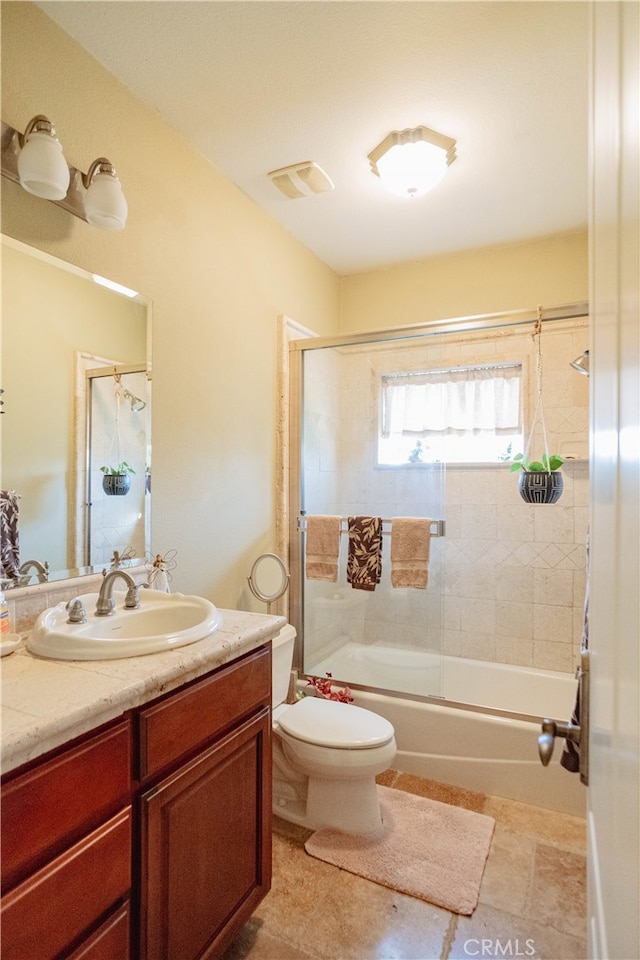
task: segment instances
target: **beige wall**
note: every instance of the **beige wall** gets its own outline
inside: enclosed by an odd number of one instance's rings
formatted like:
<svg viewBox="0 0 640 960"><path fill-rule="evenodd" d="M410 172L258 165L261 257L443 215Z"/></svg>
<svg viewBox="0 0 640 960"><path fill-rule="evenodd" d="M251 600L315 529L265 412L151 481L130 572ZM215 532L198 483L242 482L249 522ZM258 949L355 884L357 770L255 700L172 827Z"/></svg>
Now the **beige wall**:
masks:
<svg viewBox="0 0 640 960"><path fill-rule="evenodd" d="M54 121L69 163L86 170L93 159L105 155L113 161L124 186L131 212L123 233L104 233L2 179L2 230L6 234L84 268L122 282L153 299L154 451L152 550L178 549L173 588L204 594L220 606L265 609L247 593L246 578L256 555L275 546L276 335L278 314L286 314L322 334L338 332L339 280L328 268L273 221L130 94L31 3L2 4L2 119L22 131L33 114L44 113Z"/></svg>
<svg viewBox="0 0 640 960"><path fill-rule="evenodd" d="M452 318L525 309L535 310L538 305L549 307L588 299L588 258L586 231L517 244L473 250L404 264L379 271L351 276L342 280L341 329L344 333Z"/></svg>

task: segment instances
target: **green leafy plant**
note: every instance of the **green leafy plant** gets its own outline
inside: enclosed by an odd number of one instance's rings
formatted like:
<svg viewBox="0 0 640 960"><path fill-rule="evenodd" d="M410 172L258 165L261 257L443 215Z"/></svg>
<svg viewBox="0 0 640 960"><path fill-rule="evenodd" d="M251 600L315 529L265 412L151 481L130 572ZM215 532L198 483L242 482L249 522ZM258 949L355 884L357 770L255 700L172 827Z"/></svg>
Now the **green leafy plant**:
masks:
<svg viewBox="0 0 640 960"><path fill-rule="evenodd" d="M526 472L554 472L560 469L565 459L557 455L552 455L548 458L546 453L542 455L541 460L530 460L522 453L518 453L512 459L511 472L522 470Z"/></svg>
<svg viewBox="0 0 640 960"><path fill-rule="evenodd" d="M102 473L108 476L124 475L131 474L135 475L136 471L126 460L122 460L117 467L104 465L100 469Z"/></svg>

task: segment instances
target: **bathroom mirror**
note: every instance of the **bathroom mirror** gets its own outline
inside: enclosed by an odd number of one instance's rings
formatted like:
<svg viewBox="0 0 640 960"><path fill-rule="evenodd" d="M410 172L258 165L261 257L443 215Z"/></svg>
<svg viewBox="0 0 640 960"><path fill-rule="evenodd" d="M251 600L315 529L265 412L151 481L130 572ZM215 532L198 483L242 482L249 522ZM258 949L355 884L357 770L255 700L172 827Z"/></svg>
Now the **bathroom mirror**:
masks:
<svg viewBox="0 0 640 960"><path fill-rule="evenodd" d="M267 603L267 612L271 613L271 604L280 598L286 592L289 582L289 574L281 558L275 554L262 554L253 564L248 580L250 588L256 598Z"/></svg>
<svg viewBox="0 0 640 960"><path fill-rule="evenodd" d="M17 493L19 566L33 560L49 565L48 580L60 580L107 566L115 548L123 558L142 558L149 551L151 480L151 345L150 301L131 290L126 294L105 286L103 279L6 236L2 237L2 313L0 321L0 352L3 413L0 417L0 490ZM114 457L131 465L131 494L107 498L101 486L102 466L111 466ZM45 578L35 565L23 576L2 582L4 587L34 584ZM97 383L101 382L106 420L98 425L90 396ZM96 436L101 436L103 449L96 450ZM95 525L97 516L102 516L102 526ZM9 535L3 528L3 547Z"/></svg>

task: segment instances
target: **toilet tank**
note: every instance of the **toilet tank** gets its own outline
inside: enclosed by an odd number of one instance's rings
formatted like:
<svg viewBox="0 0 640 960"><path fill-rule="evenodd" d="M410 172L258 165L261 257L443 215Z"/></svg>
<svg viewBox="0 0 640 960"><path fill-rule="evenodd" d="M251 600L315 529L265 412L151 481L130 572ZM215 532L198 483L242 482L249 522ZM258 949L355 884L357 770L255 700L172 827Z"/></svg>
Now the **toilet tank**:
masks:
<svg viewBox="0 0 640 960"><path fill-rule="evenodd" d="M287 623L272 640L272 704L273 708L285 702L288 694L296 634L295 628Z"/></svg>

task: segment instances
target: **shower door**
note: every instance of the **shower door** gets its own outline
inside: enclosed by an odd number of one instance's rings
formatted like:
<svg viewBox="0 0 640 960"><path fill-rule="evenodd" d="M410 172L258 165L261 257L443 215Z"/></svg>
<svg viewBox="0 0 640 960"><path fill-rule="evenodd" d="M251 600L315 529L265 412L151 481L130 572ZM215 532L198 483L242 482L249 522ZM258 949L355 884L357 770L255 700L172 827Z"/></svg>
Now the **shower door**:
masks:
<svg viewBox="0 0 640 960"><path fill-rule="evenodd" d="M436 446L405 436L391 452L382 434L382 377L416 363L416 339L402 340L366 342L303 349L298 369L301 404L300 416L291 418L298 426L300 476L292 502L292 536L297 537L300 602L298 630L302 629L302 667L305 673L324 677L329 672L336 682L424 696L442 695L442 638L443 548L444 516L444 465ZM392 588L390 574L390 543L393 517L421 517L433 520L426 589ZM346 565L348 546L347 517L370 516L383 518L381 579L373 591L355 589L347 582ZM337 581L307 579L304 561L306 515L337 515L343 517ZM292 434L292 457L296 457L295 438Z"/></svg>

